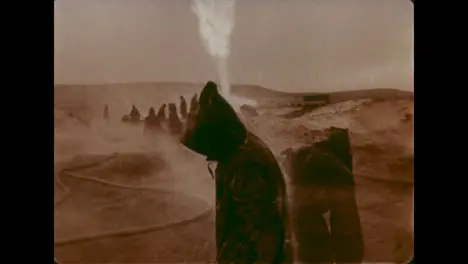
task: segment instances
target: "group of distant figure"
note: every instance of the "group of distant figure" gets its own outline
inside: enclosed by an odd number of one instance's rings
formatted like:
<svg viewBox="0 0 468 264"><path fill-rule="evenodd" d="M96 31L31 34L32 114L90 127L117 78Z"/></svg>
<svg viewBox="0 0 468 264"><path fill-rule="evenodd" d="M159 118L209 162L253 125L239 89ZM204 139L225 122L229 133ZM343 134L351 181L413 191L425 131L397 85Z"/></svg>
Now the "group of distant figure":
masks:
<svg viewBox="0 0 468 264"><path fill-rule="evenodd" d="M156 114L155 107L150 107L147 116L143 118L137 107L133 104L129 114L124 115L121 119L122 123L133 125L139 125L143 124L145 133L160 132L165 131L173 135L181 135L184 126L183 122L187 119L189 112L194 112L198 104L197 93L191 98L190 107L188 110L186 99L182 96L180 96L180 109L178 114L176 103L162 104ZM104 107L103 117L107 122L110 118L109 107L107 103ZM169 113L167 117L166 113L166 108L168 108Z"/></svg>

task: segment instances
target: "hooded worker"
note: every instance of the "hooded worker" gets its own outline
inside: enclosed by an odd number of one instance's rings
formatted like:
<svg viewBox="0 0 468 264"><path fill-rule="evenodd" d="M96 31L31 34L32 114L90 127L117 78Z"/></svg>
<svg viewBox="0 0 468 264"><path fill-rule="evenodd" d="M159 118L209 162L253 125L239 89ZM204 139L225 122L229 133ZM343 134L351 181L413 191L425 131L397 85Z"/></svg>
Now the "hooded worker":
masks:
<svg viewBox="0 0 468 264"><path fill-rule="evenodd" d="M192 112L196 111L198 107L198 95L196 94L191 98L190 105L190 110L188 111Z"/></svg>
<svg viewBox="0 0 468 264"><path fill-rule="evenodd" d="M130 116L131 120L135 122L136 121L140 121L141 119L141 115L139 111L134 104L133 106L132 104L132 110L131 108Z"/></svg>
<svg viewBox="0 0 468 264"><path fill-rule="evenodd" d="M166 111L165 113L166 108L166 104L162 104L164 105L161 105L159 109L157 114L157 118L162 122L166 120Z"/></svg>
<svg viewBox="0 0 468 264"><path fill-rule="evenodd" d="M156 131L161 128L161 124L157 116L156 117L155 111L153 107L150 107L148 114L144 121L144 122L145 131Z"/></svg>
<svg viewBox="0 0 468 264"><path fill-rule="evenodd" d="M283 152L286 156L286 166L290 179L292 194L291 218L295 231L295 237L298 244L296 251L297 261L301 263L361 263L363 256L363 240L360 219L356 201L354 184L351 149L347 130L333 127L326 131L327 139L309 146L305 146L295 150L289 149ZM329 228L325 217L325 213L329 214Z"/></svg>
<svg viewBox="0 0 468 264"><path fill-rule="evenodd" d="M206 85L201 93L197 110L189 113L186 130L181 142L190 149L206 157L207 161L217 161L217 166L215 172L210 171L216 182L216 227L217 259L218 263L267 263L272 264L281 263L291 258L285 252L287 242L286 199L285 182L279 166L271 151L261 139L247 130L233 109L219 93L216 84L210 81Z"/></svg>
<svg viewBox="0 0 468 264"><path fill-rule="evenodd" d="M170 134L180 136L183 131L183 124L179 118L178 114L177 113L177 108L176 104L170 102L169 107L168 127Z"/></svg>
<svg viewBox="0 0 468 264"><path fill-rule="evenodd" d="M187 110L187 103L184 97L182 96L180 96L180 113L183 119L187 118L188 113Z"/></svg>

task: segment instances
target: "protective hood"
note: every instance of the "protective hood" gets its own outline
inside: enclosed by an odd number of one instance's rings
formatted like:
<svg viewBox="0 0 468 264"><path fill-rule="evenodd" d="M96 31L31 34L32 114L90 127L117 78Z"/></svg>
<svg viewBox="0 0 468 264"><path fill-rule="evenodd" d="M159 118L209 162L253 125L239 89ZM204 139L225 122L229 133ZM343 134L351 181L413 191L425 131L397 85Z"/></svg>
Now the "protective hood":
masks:
<svg viewBox="0 0 468 264"><path fill-rule="evenodd" d="M163 104L159 109L157 115L158 119L162 121L165 120L166 120L166 111L165 113L166 108L166 104Z"/></svg>
<svg viewBox="0 0 468 264"><path fill-rule="evenodd" d="M180 96L180 112L182 117L185 118L186 118L188 114L187 109L187 103L184 97L182 96Z"/></svg>
<svg viewBox="0 0 468 264"><path fill-rule="evenodd" d="M207 160L218 161L229 158L240 146L244 144L247 134L246 128L241 121L232 107L221 95L218 91L216 83L209 81L202 90L197 107L194 107L188 116L186 128L181 141L188 148L198 153L207 157Z"/></svg>
<svg viewBox="0 0 468 264"><path fill-rule="evenodd" d="M177 113L177 108L176 104L172 103L170 103L169 106L169 113L168 124L169 132L174 135L179 135L182 133L183 129L183 125Z"/></svg>
<svg viewBox="0 0 468 264"><path fill-rule="evenodd" d="M152 117L156 118L156 114L154 108L152 107L150 107L149 112L147 117L149 117L154 118Z"/></svg>

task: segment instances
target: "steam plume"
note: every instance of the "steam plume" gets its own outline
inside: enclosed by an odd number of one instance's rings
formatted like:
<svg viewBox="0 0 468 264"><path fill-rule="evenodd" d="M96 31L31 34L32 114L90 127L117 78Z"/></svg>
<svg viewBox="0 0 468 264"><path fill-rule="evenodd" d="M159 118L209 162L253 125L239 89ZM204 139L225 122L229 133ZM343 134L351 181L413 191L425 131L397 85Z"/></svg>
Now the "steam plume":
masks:
<svg viewBox="0 0 468 264"><path fill-rule="evenodd" d="M230 80L229 79L228 61L230 53L230 46L231 34L234 28L234 14L235 0L193 0L192 9L197 16L199 21L199 32L205 47L205 48L215 61L222 93L224 97L234 104L235 108L239 109L242 104L256 105L256 102L243 98L236 97L231 94Z"/></svg>

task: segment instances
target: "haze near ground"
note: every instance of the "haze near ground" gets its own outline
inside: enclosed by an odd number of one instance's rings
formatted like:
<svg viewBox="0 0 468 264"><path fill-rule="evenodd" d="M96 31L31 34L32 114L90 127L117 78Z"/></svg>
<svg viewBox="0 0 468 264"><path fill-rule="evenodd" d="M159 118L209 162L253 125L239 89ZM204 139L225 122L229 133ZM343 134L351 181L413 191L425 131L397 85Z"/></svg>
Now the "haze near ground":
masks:
<svg viewBox="0 0 468 264"><path fill-rule="evenodd" d="M55 88L55 255L63 263L140 263L213 262L215 257L213 210L214 184L203 158L185 149L170 136L161 135L150 138L143 137L141 128L121 125L120 120L134 103L145 116L150 106L157 108L163 103L178 102L180 94L188 99L202 88L202 84L158 84L154 83L90 86L61 86ZM259 116L245 116L247 125L267 142L277 156L286 147L303 145L320 139L320 130L333 126L345 127L350 129L353 150L357 197L365 240L365 261L402 263L412 255L413 243L411 224L413 177L413 108L412 93L389 90L331 94L332 104L289 120L281 115L298 109L274 108L259 110ZM284 97L290 96L251 86L235 86L234 91L249 98ZM111 122L105 123L102 119L104 104L109 104Z"/></svg>

